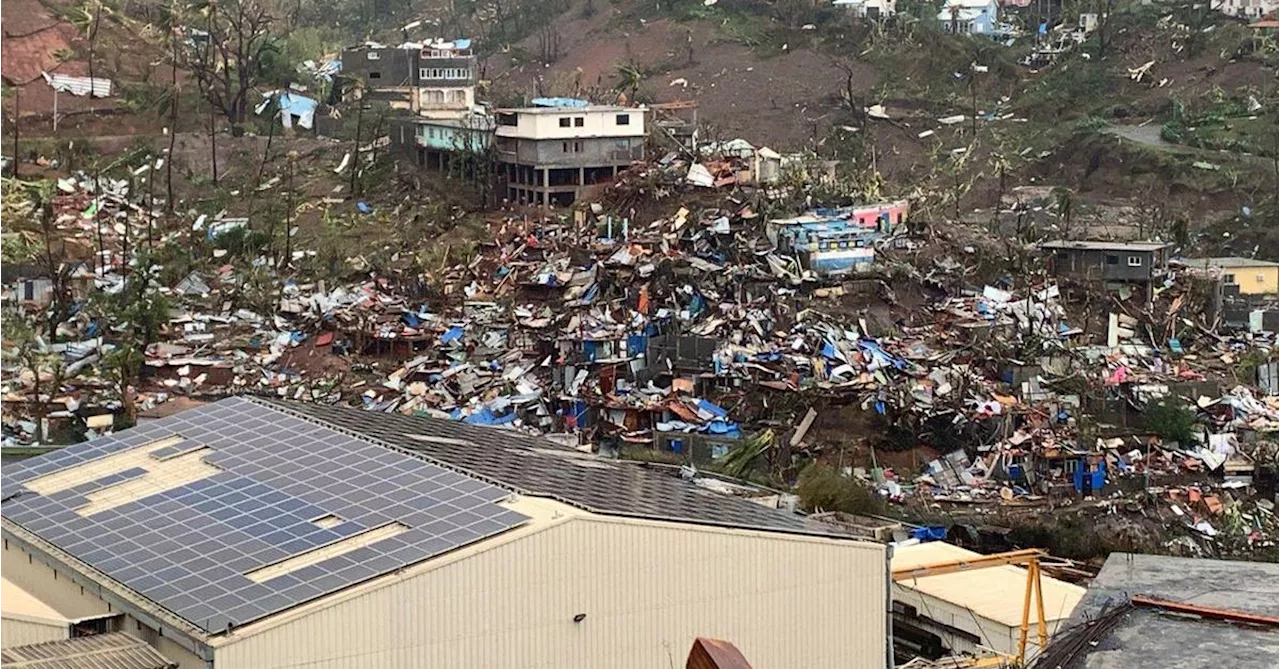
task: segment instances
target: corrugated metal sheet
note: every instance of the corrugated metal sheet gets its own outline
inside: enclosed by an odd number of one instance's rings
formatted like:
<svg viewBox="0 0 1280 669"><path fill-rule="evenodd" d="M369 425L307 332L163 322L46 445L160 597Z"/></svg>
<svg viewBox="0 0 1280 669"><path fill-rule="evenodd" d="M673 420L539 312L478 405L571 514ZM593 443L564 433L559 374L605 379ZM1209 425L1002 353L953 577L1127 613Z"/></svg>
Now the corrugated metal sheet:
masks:
<svg viewBox="0 0 1280 669"><path fill-rule="evenodd" d="M55 641L69 638L69 623L60 624L55 621L38 621L13 618L7 615L0 619L0 644L4 648Z"/></svg>
<svg viewBox="0 0 1280 669"><path fill-rule="evenodd" d="M168 669L175 665L145 643L125 633L117 632L24 646L6 649L0 653L0 663L7 669Z"/></svg>
<svg viewBox="0 0 1280 669"><path fill-rule="evenodd" d="M459 559L271 627L267 620L260 631L247 626L214 653L218 669L268 669L293 665L318 669L451 667L609 667L613 669L666 667L679 662L699 635L733 641L758 669L883 668L886 652L886 592L885 547L875 544L583 515L503 544L500 538L459 552Z"/></svg>
<svg viewBox="0 0 1280 669"><path fill-rule="evenodd" d="M92 85L93 97L110 97L112 90L112 81L108 79L70 76L66 75L42 73L44 77L51 87L60 92L67 92L80 97L88 94Z"/></svg>

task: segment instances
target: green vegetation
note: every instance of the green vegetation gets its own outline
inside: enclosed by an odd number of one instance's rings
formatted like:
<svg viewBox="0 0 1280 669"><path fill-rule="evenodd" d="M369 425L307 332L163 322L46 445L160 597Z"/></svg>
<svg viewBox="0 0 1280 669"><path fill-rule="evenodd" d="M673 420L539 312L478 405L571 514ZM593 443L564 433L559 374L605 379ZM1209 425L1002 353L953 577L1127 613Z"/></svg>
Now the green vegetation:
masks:
<svg viewBox="0 0 1280 669"><path fill-rule="evenodd" d="M854 514L883 514L885 505L884 501L869 487L851 478L842 476L834 467L817 463L813 463L800 474L796 492L805 511L837 511Z"/></svg>
<svg viewBox="0 0 1280 669"><path fill-rule="evenodd" d="M1248 91L1229 97L1220 89L1215 89L1207 101L1188 105L1181 102L1174 102L1172 118L1163 125L1160 136L1166 141L1204 149L1249 153L1273 158L1277 156L1277 113L1273 99L1258 92Z"/></svg>
<svg viewBox="0 0 1280 669"><path fill-rule="evenodd" d="M1167 442L1177 442L1181 444L1187 444L1191 441L1196 420L1195 414L1177 401L1162 400L1146 406L1143 412L1143 421L1144 429L1159 436L1163 440Z"/></svg>

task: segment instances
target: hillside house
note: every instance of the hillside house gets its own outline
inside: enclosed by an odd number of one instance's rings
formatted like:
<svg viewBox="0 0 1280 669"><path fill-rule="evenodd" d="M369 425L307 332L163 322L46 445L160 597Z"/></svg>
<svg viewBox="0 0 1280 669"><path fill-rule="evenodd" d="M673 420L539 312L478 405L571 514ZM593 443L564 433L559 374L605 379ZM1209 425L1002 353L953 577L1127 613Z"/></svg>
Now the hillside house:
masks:
<svg viewBox="0 0 1280 669"><path fill-rule="evenodd" d="M1237 257L1208 258L1183 259L1180 263L1192 270L1207 271L1220 276L1224 285L1237 287L1241 296L1276 297L1280 292L1280 262Z"/></svg>
<svg viewBox="0 0 1280 669"><path fill-rule="evenodd" d="M999 7L997 0L948 0L941 11L937 15L940 29L946 32L955 34L994 35L998 33Z"/></svg>
<svg viewBox="0 0 1280 669"><path fill-rule="evenodd" d="M534 99L535 107L497 110L495 136L500 178L510 201L531 204L567 206L577 199L587 187L611 181L619 171L644 158L647 108L591 105L583 101L564 99Z"/></svg>
<svg viewBox="0 0 1280 669"><path fill-rule="evenodd" d="M852 13L856 18L878 19L893 16L897 14L896 0L834 0L833 6Z"/></svg>
<svg viewBox="0 0 1280 669"><path fill-rule="evenodd" d="M1212 0L1211 7L1229 16L1252 19L1257 20L1280 10L1280 0Z"/></svg>
<svg viewBox="0 0 1280 669"><path fill-rule="evenodd" d="M474 91L477 68L470 40L460 39L448 42L438 40L426 43L410 42L393 47L370 43L348 48L342 52L342 71L359 80L363 89L361 95L368 98L385 101L393 108L407 110L426 116L456 116L469 110L475 105Z"/></svg>
<svg viewBox="0 0 1280 669"><path fill-rule="evenodd" d="M1050 241L1040 245L1041 250L1051 254L1049 258L1050 273L1060 277L1073 277L1108 282L1149 283L1156 278L1164 275L1167 269L1167 251L1172 245L1164 242L1062 241Z"/></svg>

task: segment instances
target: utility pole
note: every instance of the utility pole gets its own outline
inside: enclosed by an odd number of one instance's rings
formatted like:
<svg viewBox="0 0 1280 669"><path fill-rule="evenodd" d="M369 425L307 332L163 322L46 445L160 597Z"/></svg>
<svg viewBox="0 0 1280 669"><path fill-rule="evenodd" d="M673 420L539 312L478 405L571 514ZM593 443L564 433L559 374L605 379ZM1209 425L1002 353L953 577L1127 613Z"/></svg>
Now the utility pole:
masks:
<svg viewBox="0 0 1280 669"><path fill-rule="evenodd" d="M285 244L284 265L287 266L291 263L291 249L292 219L294 211L294 184L295 164L297 156L297 151L290 151L288 155L288 172L286 222L285 235Z"/></svg>
<svg viewBox="0 0 1280 669"><path fill-rule="evenodd" d="M360 139L362 128L362 120L364 104L361 94L361 99L358 100L356 133L354 141L352 169L350 177L350 182L349 189L354 198L356 195L356 183L360 160L359 154L360 146Z"/></svg>
<svg viewBox="0 0 1280 669"><path fill-rule="evenodd" d="M20 116L20 86L14 86L13 144L14 148L13 177L16 179L19 175L20 152L19 145L20 140L18 120Z"/></svg>
<svg viewBox="0 0 1280 669"><path fill-rule="evenodd" d="M209 114L209 132L211 147L212 181L215 188L218 184L218 172L216 134L216 122L214 109L210 105Z"/></svg>

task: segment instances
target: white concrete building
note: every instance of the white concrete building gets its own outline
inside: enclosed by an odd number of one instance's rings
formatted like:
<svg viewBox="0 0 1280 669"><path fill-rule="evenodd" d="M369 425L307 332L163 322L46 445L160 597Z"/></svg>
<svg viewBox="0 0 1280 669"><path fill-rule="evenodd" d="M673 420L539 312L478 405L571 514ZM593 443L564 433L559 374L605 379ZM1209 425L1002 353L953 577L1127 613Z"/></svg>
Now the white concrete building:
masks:
<svg viewBox="0 0 1280 669"><path fill-rule="evenodd" d="M896 0L833 0L833 6L852 12L856 17L873 19L886 18L897 14Z"/></svg>
<svg viewBox="0 0 1280 669"><path fill-rule="evenodd" d="M496 116L495 140L501 172L509 200L523 203L567 205L580 196L584 188L597 184L611 182L619 171L644 158L647 110L643 107L591 105L568 99L546 99L541 106L498 110Z"/></svg>
<svg viewBox="0 0 1280 669"><path fill-rule="evenodd" d="M23 615L43 619L23 641L61 637L64 620L90 617L102 632L122 631L148 643L183 669L397 667L663 667L682 658L697 635L732 640L758 668L885 667L888 631L886 547L822 532L828 529L805 518L709 491L656 469L607 461L512 431L360 410L233 398L23 462L4 471L3 546L5 645Z"/></svg>

